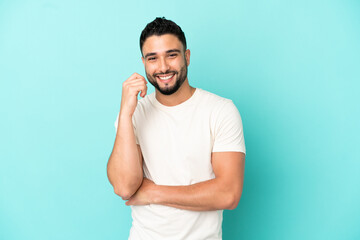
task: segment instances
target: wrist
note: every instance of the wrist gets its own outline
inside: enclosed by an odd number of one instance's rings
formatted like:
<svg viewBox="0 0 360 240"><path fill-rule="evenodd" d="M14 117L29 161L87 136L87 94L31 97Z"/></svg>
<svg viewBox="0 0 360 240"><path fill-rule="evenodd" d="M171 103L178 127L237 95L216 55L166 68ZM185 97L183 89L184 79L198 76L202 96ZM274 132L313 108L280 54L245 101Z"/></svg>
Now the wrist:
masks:
<svg viewBox="0 0 360 240"><path fill-rule="evenodd" d="M154 184L152 189L151 192L151 203L154 204L161 204L162 202L161 187L158 185Z"/></svg>
<svg viewBox="0 0 360 240"><path fill-rule="evenodd" d="M131 113L126 111L120 110L119 117L120 120L123 119L125 120L132 119L132 115L134 114Z"/></svg>
<svg viewBox="0 0 360 240"><path fill-rule="evenodd" d="M117 135L121 135L127 132L128 134L130 130L130 128L132 132L133 126L132 117L124 114L119 114L118 122Z"/></svg>

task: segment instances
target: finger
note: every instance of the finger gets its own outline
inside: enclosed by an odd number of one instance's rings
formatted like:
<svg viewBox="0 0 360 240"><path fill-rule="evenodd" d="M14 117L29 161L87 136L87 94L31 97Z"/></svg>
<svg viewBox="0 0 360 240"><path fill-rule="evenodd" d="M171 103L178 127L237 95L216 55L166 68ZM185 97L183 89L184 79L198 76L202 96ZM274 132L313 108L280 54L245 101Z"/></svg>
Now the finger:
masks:
<svg viewBox="0 0 360 240"><path fill-rule="evenodd" d="M128 80L132 80L137 78L142 79L144 79L146 81L144 77L141 75L135 72L135 73L132 74L128 79Z"/></svg>
<svg viewBox="0 0 360 240"><path fill-rule="evenodd" d="M147 84L148 83L144 77L140 77L133 79L136 81L141 81L145 84Z"/></svg>
<svg viewBox="0 0 360 240"><path fill-rule="evenodd" d="M146 84L143 90L141 90L141 93L140 95L143 99L145 97L147 93L147 88L148 90L147 86Z"/></svg>
<svg viewBox="0 0 360 240"><path fill-rule="evenodd" d="M136 79L131 80L127 82L126 81L127 85L129 85L139 83L145 84L146 86L147 82L143 79L138 78Z"/></svg>
<svg viewBox="0 0 360 240"><path fill-rule="evenodd" d="M128 87L128 88L136 91L139 92L142 90L146 91L145 90L147 89L147 85L146 85L142 83L136 83L138 84L133 84L129 86Z"/></svg>
<svg viewBox="0 0 360 240"><path fill-rule="evenodd" d="M136 95L142 90L144 90L148 87L142 82L136 82L138 83L134 83L128 84L123 86L123 91L124 91L131 94L136 94Z"/></svg>
<svg viewBox="0 0 360 240"><path fill-rule="evenodd" d="M124 88L131 86L135 84L141 84L146 85L147 83L144 79L138 78L134 79L130 79L129 81L129 79L123 82L123 87L126 87Z"/></svg>
<svg viewBox="0 0 360 240"><path fill-rule="evenodd" d="M132 83L131 85L127 85L129 86L127 87L133 91L136 91L136 95L137 94L141 91L140 97L141 95L141 97L145 97L145 96L147 92L147 85L142 82L138 82L136 83Z"/></svg>

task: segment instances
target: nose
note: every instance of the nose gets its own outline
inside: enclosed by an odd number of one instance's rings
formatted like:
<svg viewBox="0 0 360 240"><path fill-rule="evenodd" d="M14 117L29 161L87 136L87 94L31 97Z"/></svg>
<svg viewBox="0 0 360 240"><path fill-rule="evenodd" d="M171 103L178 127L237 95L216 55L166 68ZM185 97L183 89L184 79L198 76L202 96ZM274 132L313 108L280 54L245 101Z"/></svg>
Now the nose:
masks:
<svg viewBox="0 0 360 240"><path fill-rule="evenodd" d="M159 65L159 69L162 73L166 73L169 69L169 65L165 58L160 58Z"/></svg>

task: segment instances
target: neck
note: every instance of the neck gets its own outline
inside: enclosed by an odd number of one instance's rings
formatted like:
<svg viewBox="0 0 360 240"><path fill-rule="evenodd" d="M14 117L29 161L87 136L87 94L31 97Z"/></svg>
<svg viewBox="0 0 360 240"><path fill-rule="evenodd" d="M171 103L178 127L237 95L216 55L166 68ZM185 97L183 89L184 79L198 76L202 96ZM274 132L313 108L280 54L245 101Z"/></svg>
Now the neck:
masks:
<svg viewBox="0 0 360 240"><path fill-rule="evenodd" d="M157 90L156 91L156 99L162 104L166 106L175 106L184 102L190 98L193 94L195 92L195 88L191 87L188 82L188 79L186 79L179 89L174 93L170 95L166 95L162 94Z"/></svg>

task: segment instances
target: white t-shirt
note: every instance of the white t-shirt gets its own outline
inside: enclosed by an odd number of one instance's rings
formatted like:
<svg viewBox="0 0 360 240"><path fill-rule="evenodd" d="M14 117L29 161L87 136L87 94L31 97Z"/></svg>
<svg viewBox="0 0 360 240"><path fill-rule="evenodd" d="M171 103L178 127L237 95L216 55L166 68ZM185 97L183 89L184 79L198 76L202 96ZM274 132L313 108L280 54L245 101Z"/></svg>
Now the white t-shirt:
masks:
<svg viewBox="0 0 360 240"><path fill-rule="evenodd" d="M192 96L184 102L178 105L170 107L161 104L155 97L155 92L138 101L133 117L133 122L136 141L141 147L144 160L143 168L145 176L159 185L175 186L180 185L189 185L215 178L211 163L211 153L228 151L245 152L245 145L241 117L236 107L231 100L223 98L201 89L197 88ZM132 215L133 221L129 239L134 240L178 240L182 239L191 240L217 240L222 239L222 210L210 211L189 211L161 205L152 204L143 206L132 206ZM115 125L116 129L118 122L116 119Z"/></svg>

